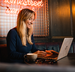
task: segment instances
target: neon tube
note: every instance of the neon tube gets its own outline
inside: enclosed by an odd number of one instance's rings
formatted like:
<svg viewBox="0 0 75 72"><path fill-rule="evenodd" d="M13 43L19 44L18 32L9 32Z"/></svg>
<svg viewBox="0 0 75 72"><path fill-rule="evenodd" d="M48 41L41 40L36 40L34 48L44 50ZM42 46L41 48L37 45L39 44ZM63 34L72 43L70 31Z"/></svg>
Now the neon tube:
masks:
<svg viewBox="0 0 75 72"><path fill-rule="evenodd" d="M10 4L14 4L17 5L15 4L19 5L28 6L26 5L33 6L43 6L43 4L42 0L41 1L37 1L27 0L4 0L4 3Z"/></svg>

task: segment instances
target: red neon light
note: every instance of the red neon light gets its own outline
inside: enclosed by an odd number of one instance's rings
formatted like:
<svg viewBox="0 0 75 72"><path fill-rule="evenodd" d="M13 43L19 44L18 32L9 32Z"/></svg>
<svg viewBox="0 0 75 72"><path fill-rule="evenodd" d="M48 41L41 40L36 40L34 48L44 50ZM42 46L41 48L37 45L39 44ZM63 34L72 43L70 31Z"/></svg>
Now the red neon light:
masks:
<svg viewBox="0 0 75 72"><path fill-rule="evenodd" d="M11 9L7 8L5 11L6 14L18 14L19 12L22 8L21 9L9 8ZM34 10L34 8L31 9Z"/></svg>
<svg viewBox="0 0 75 72"><path fill-rule="evenodd" d="M14 4L17 5L15 4L19 5L28 6L26 5L33 6L43 6L43 4L42 0L37 2L38 1L26 0L4 0L4 3L10 4Z"/></svg>
<svg viewBox="0 0 75 72"><path fill-rule="evenodd" d="M5 12L7 14L19 14L17 13L21 10L19 9L18 9L12 8L14 9L9 9L7 8Z"/></svg>

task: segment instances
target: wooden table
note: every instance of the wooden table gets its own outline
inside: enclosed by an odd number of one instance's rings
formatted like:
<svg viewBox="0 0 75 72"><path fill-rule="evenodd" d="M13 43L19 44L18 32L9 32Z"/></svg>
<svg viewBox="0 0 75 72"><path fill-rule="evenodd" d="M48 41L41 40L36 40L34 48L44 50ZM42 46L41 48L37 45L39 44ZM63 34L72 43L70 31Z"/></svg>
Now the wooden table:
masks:
<svg viewBox="0 0 75 72"><path fill-rule="evenodd" d="M65 57L59 60L55 63L52 62L51 64L50 60L47 60L47 61L43 59L36 59L38 60L34 63L30 63L32 62L28 63L26 61L26 64L31 65L45 65L58 66L75 66L75 53L69 53L68 56Z"/></svg>
<svg viewBox="0 0 75 72"><path fill-rule="evenodd" d="M25 64L16 64L18 63L12 64L4 63L0 63L0 72L3 72L1 71L6 72L75 72L75 54L67 54L69 55L64 58L58 61L56 62L58 63L50 64L35 64L33 63L29 65Z"/></svg>
<svg viewBox="0 0 75 72"><path fill-rule="evenodd" d="M67 54L69 55L67 56L62 59L58 61L57 61L56 65L59 66L75 66L75 53L69 53L71 54Z"/></svg>
<svg viewBox="0 0 75 72"><path fill-rule="evenodd" d="M68 56L65 57L59 60L55 63L52 63L48 62L50 63L44 62L39 62L35 64L46 65L51 65L55 66L53 65L58 66L75 66L75 53L69 53Z"/></svg>

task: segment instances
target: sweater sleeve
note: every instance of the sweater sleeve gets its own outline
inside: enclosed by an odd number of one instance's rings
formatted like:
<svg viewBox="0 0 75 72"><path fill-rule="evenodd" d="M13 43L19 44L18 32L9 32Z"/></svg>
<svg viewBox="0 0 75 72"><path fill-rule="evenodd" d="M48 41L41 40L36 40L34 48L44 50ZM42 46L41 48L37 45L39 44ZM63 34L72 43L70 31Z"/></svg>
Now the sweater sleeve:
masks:
<svg viewBox="0 0 75 72"><path fill-rule="evenodd" d="M23 59L23 57L25 53L23 53L17 52L16 47L16 31L14 30L10 30L7 36L7 44L9 57L12 59Z"/></svg>
<svg viewBox="0 0 75 72"><path fill-rule="evenodd" d="M32 41L33 43L31 52L36 52L38 49L36 47L33 36L32 34Z"/></svg>

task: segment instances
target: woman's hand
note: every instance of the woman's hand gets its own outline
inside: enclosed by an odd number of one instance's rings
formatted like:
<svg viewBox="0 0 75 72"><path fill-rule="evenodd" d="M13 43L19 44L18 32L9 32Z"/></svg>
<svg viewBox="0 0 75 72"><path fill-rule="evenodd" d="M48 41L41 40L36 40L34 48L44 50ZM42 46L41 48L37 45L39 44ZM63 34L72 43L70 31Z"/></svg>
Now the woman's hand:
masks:
<svg viewBox="0 0 75 72"><path fill-rule="evenodd" d="M47 52L46 57L51 56L54 54L58 55L59 53L53 50L45 50L46 54Z"/></svg>
<svg viewBox="0 0 75 72"><path fill-rule="evenodd" d="M52 50L45 50L46 54L47 52L46 57L53 55L54 54L50 51Z"/></svg>
<svg viewBox="0 0 75 72"><path fill-rule="evenodd" d="M59 53L53 50L47 50L54 54L59 54Z"/></svg>
<svg viewBox="0 0 75 72"><path fill-rule="evenodd" d="M52 56L54 54L58 55L59 53L53 50L49 50L41 51L37 50L39 51L33 52L36 53L38 56L38 58L42 58Z"/></svg>
<svg viewBox="0 0 75 72"><path fill-rule="evenodd" d="M39 51L33 52L38 55L38 58L43 58L46 54L46 52L45 51L41 51L37 50Z"/></svg>

